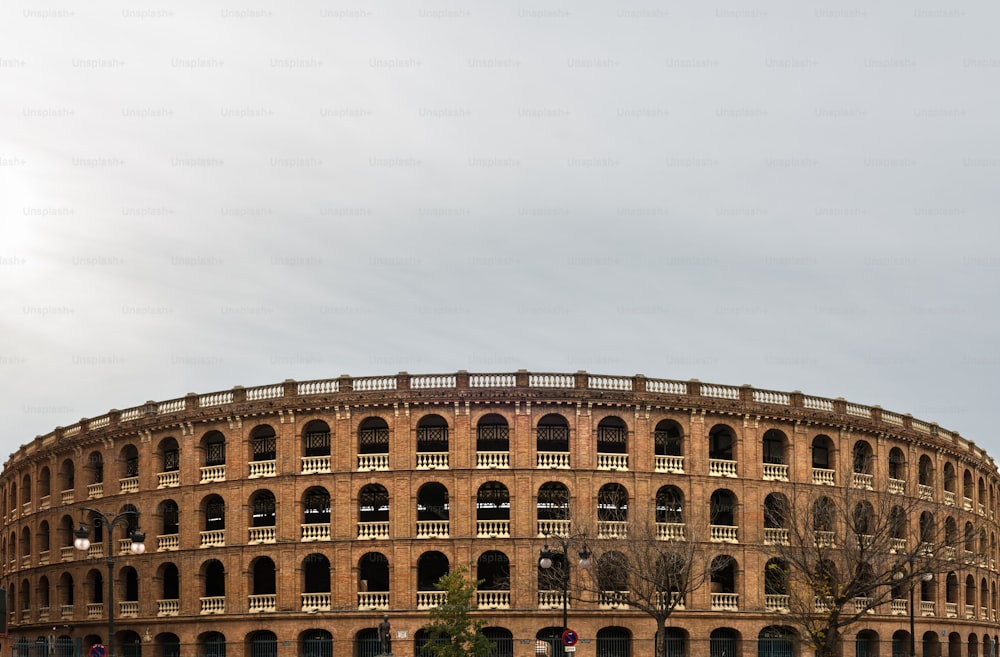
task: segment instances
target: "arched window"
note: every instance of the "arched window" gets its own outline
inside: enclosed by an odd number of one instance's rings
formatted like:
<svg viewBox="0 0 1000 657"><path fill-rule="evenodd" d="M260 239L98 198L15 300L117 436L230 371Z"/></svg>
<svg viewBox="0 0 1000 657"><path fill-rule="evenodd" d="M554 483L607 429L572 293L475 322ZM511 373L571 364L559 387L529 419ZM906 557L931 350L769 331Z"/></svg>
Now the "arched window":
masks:
<svg viewBox="0 0 1000 657"><path fill-rule="evenodd" d="M160 463L160 473L178 472L180 468L180 462L179 447L177 441L171 436L160 441L157 450Z"/></svg>
<svg viewBox="0 0 1000 657"><path fill-rule="evenodd" d="M277 642L276 636L273 632L266 630L259 630L252 634L250 640L250 657L278 657Z"/></svg>
<svg viewBox="0 0 1000 657"><path fill-rule="evenodd" d="M676 486L668 485L660 487L657 491L655 499L655 520L658 525L657 529L659 538L665 538L682 539L684 535L683 531L684 517L684 499L682 491ZM680 525L678 535L671 535L669 527L659 527L662 525Z"/></svg>
<svg viewBox="0 0 1000 657"><path fill-rule="evenodd" d="M709 639L709 657L731 657L742 654L740 644L740 635L736 630L729 628L717 628L711 632Z"/></svg>
<svg viewBox="0 0 1000 657"><path fill-rule="evenodd" d="M177 536L179 533L179 506L173 499L167 499L160 502L159 509L161 520L161 536ZM175 545L171 542L170 548L177 549L178 545Z"/></svg>
<svg viewBox="0 0 1000 657"><path fill-rule="evenodd" d="M275 471L273 466L276 460L276 432L270 425L259 425L250 432L250 450L251 462L259 465L251 465L249 477L273 476Z"/></svg>
<svg viewBox="0 0 1000 657"><path fill-rule="evenodd" d="M835 481L833 466L833 442L828 436L821 434L813 438L811 454L812 459L813 479L813 484L834 485Z"/></svg>
<svg viewBox="0 0 1000 657"><path fill-rule="evenodd" d="M596 654L600 657L631 657L632 653L632 635L630 631L623 627L612 627L600 628L596 635Z"/></svg>
<svg viewBox="0 0 1000 657"><path fill-rule="evenodd" d="M426 609L437 606L443 592L437 590L435 585L441 577L449 572L449 560L444 554L438 551L431 551L422 553L417 560L417 609Z"/></svg>
<svg viewBox="0 0 1000 657"><path fill-rule="evenodd" d="M894 447L889 451L888 466L888 474L889 478L897 482L902 482L905 489L906 471L906 462L904 452L898 447Z"/></svg>
<svg viewBox="0 0 1000 657"><path fill-rule="evenodd" d="M308 629L300 635L300 653L301 657L333 657L333 639L332 635L329 631L321 629Z"/></svg>
<svg viewBox="0 0 1000 657"><path fill-rule="evenodd" d="M737 542L737 501L735 496L731 491L724 489L713 490L710 500L710 523L711 541L716 542Z"/></svg>
<svg viewBox="0 0 1000 657"><path fill-rule="evenodd" d="M607 470L628 470L627 456L628 446L628 430L624 421L618 417L610 416L602 419L599 423L597 429L597 447L598 469Z"/></svg>
<svg viewBox="0 0 1000 657"><path fill-rule="evenodd" d="M251 521L250 525L254 528L265 527L274 527L276 524L276 502L274 494L268 490L258 490L250 497Z"/></svg>
<svg viewBox="0 0 1000 657"><path fill-rule="evenodd" d="M536 429L536 446L537 468L570 468L569 442L569 427L565 418L557 414L548 414L540 419Z"/></svg>
<svg viewBox="0 0 1000 657"><path fill-rule="evenodd" d="M220 632L208 632L199 637L200 657L226 657L226 639Z"/></svg>
<svg viewBox="0 0 1000 657"><path fill-rule="evenodd" d="M787 437L782 431L775 429L770 429L763 434L762 441L763 463L779 465L785 464L785 451L787 444Z"/></svg>
<svg viewBox="0 0 1000 657"><path fill-rule="evenodd" d="M179 568L173 563L167 562L158 568L158 578L161 584L161 600L165 602L170 601L179 602L180 584ZM161 606L161 611L166 615L176 615L179 611L179 604L175 605L169 605L165 604Z"/></svg>
<svg viewBox="0 0 1000 657"><path fill-rule="evenodd" d="M303 474L327 473L331 472L330 455L331 435L330 426L323 420L312 420L305 425L302 434L302 445L301 470Z"/></svg>
<svg viewBox="0 0 1000 657"><path fill-rule="evenodd" d="M276 568L274 562L271 558L264 556L255 558L251 563L250 569L251 575L251 611L260 611L274 609L275 602L274 597L276 593Z"/></svg>
<svg viewBox="0 0 1000 657"><path fill-rule="evenodd" d="M331 571L330 562L326 555L319 553L312 553L305 556L301 563L303 600L302 611L330 611Z"/></svg>
<svg viewBox="0 0 1000 657"><path fill-rule="evenodd" d="M509 592L511 587L510 576L510 564L506 553L494 550L483 552L477 560L476 573L476 580L483 580L479 587L479 591L502 591ZM509 596L493 597L487 596L487 606L509 608ZM485 605L480 604L481 608Z"/></svg>
<svg viewBox="0 0 1000 657"><path fill-rule="evenodd" d="M874 479L873 474L874 462L873 451L870 444L866 441L860 440L854 444L853 451L853 475L852 484L854 488L874 490Z"/></svg>
<svg viewBox="0 0 1000 657"><path fill-rule="evenodd" d="M202 501L202 510L204 518L204 530L207 532L221 530L225 530L225 504L223 498L218 495L209 495Z"/></svg>
<svg viewBox="0 0 1000 657"><path fill-rule="evenodd" d="M416 439L416 468L421 469L448 468L449 443L447 422L440 415L432 414L423 417L417 422Z"/></svg>
<svg viewBox="0 0 1000 657"><path fill-rule="evenodd" d="M225 480L226 446L225 436L220 431L210 431L203 436L201 442L201 449L203 460L201 479L202 483Z"/></svg>
<svg viewBox="0 0 1000 657"><path fill-rule="evenodd" d="M627 535L628 509L629 496L627 491L622 485L615 483L604 484L599 490L597 501L598 529L598 538L621 538Z"/></svg>
<svg viewBox="0 0 1000 657"><path fill-rule="evenodd" d="M507 487L500 482L490 481L480 486L477 492L476 508L477 536L483 538L510 537L510 496Z"/></svg>
<svg viewBox="0 0 1000 657"><path fill-rule="evenodd" d="M477 468L509 468L509 427L505 417L495 413L491 413L480 418L477 424L476 442L477 458Z"/></svg>
<svg viewBox="0 0 1000 657"><path fill-rule="evenodd" d="M359 491L358 498L358 538L389 538L389 523L390 501L389 494L385 487L379 484L368 484Z"/></svg>
<svg viewBox="0 0 1000 657"><path fill-rule="evenodd" d="M417 493L417 538L447 538L449 534L449 518L450 508L448 491L446 487L437 482L432 482L422 485Z"/></svg>
<svg viewBox="0 0 1000 657"><path fill-rule="evenodd" d="M303 516L302 540L327 540L331 537L329 527L331 512L330 493L323 487L317 485L309 488L304 492L302 500Z"/></svg>
<svg viewBox="0 0 1000 657"><path fill-rule="evenodd" d="M721 464L716 463L716 470L712 469L712 461L735 462L736 458L735 450L736 446L736 434L728 425L719 424L712 427L709 433L709 444L710 474L729 474L735 477L735 467L730 473L728 468L720 470Z"/></svg>
<svg viewBox="0 0 1000 657"><path fill-rule="evenodd" d="M369 417L360 423L357 436L358 440L358 471L364 471L389 470L389 427L385 420L379 417Z"/></svg>
<svg viewBox="0 0 1000 657"><path fill-rule="evenodd" d="M795 633L791 628L780 626L768 626L760 630L757 640L758 652L758 657L793 657L794 653ZM875 654L869 657L877 657Z"/></svg>
<svg viewBox="0 0 1000 657"><path fill-rule="evenodd" d="M380 608L389 609L389 584L390 580L388 559L381 552L368 552L361 557L358 563L360 597L363 603L367 601L367 607L375 609ZM383 595L365 595L376 592Z"/></svg>
<svg viewBox="0 0 1000 657"><path fill-rule="evenodd" d="M482 633L493 643L494 647L491 657L514 657L514 643L512 631L502 627L484 627Z"/></svg>
<svg viewBox="0 0 1000 657"><path fill-rule="evenodd" d="M682 432L679 424L672 420L666 419L658 422L654 431L654 446L655 466L656 472L684 473L684 465Z"/></svg>
<svg viewBox="0 0 1000 657"><path fill-rule="evenodd" d="M540 486L537 496L536 510L539 536L554 535L568 536L570 525L569 489L563 484L558 482L546 482Z"/></svg>
<svg viewBox="0 0 1000 657"><path fill-rule="evenodd" d="M224 600L226 592L225 579L225 571L222 562L216 559L212 559L203 563L201 570L201 578L204 583L204 597L211 598L221 598L221 602L224 606Z"/></svg>

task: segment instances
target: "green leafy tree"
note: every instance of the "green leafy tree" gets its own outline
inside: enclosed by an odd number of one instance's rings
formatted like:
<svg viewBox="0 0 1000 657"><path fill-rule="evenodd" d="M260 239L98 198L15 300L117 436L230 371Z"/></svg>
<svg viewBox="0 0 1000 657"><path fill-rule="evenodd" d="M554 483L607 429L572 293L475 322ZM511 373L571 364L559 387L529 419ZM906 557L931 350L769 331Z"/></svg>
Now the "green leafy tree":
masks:
<svg viewBox="0 0 1000 657"><path fill-rule="evenodd" d="M435 584L435 588L446 593L445 602L429 611L431 620L424 628L430 640L420 649L423 655L433 657L489 657L494 650L493 642L482 633L483 621L474 619L470 616L476 591L483 580L473 581L468 578L469 569L465 566L461 566L442 576Z"/></svg>

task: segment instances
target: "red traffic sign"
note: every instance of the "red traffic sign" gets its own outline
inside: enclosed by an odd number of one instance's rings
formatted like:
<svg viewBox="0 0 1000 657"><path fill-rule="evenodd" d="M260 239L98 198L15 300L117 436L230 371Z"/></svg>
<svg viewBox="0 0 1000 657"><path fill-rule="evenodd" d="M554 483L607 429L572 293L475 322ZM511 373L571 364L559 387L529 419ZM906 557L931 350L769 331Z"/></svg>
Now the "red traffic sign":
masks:
<svg viewBox="0 0 1000 657"><path fill-rule="evenodd" d="M89 653L89 657L107 657L107 649L105 645L101 644L95 644L91 646Z"/></svg>
<svg viewBox="0 0 1000 657"><path fill-rule="evenodd" d="M574 646L578 642L579 638L578 634L574 631L570 629L566 629L562 634L562 642L564 646Z"/></svg>

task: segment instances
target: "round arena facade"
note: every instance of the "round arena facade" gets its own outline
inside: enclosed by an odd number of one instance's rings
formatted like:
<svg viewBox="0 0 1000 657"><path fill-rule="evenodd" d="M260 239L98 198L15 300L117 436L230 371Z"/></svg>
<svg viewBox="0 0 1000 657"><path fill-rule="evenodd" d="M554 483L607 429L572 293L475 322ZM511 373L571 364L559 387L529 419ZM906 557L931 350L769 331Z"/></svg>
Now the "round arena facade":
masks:
<svg viewBox="0 0 1000 657"><path fill-rule="evenodd" d="M891 545L941 544L943 565L906 589L894 590L842 631L842 657L904 657L913 641L920 657L995 657L997 643L1000 480L993 458L972 442L929 422L872 406L790 392L633 376L545 373L460 373L338 378L194 394L107 413L40 436L13 452L0 475L0 585L8 597L6 653L16 657L74 657L108 641L112 626L115 655L234 657L374 657L384 651L377 625L388 616L392 655L418 656L430 610L441 601L437 578L461 565L480 583L473 602L499 657L562 654L563 616L579 637L576 653L604 657L652 656L656 622L648 615L586 586L576 553L607 539L627 541L626 526L646 522L661 540L689 543L706 563L725 562L684 595L665 623L671 657L797 657L812 653L783 596L767 575L789 530L768 511L775 501L817 491L834 498L862 490L913 513ZM544 550L568 563L566 579L553 585L539 561ZM924 536L926 518L943 528L939 536Z"/></svg>

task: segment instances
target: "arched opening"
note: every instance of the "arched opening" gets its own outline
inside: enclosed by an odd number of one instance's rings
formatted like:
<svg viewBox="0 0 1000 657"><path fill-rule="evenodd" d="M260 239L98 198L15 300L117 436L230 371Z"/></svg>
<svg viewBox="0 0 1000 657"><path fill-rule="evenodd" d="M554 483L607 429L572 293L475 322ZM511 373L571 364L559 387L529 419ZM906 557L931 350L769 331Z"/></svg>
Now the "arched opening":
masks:
<svg viewBox="0 0 1000 657"><path fill-rule="evenodd" d="M477 536L483 538L510 537L510 498L508 489L504 484L494 481L489 481L480 486L477 492L476 508Z"/></svg>
<svg viewBox="0 0 1000 657"><path fill-rule="evenodd" d="M477 468L509 468L509 427L505 417L495 413L491 413L480 418L477 424L476 438Z"/></svg>

